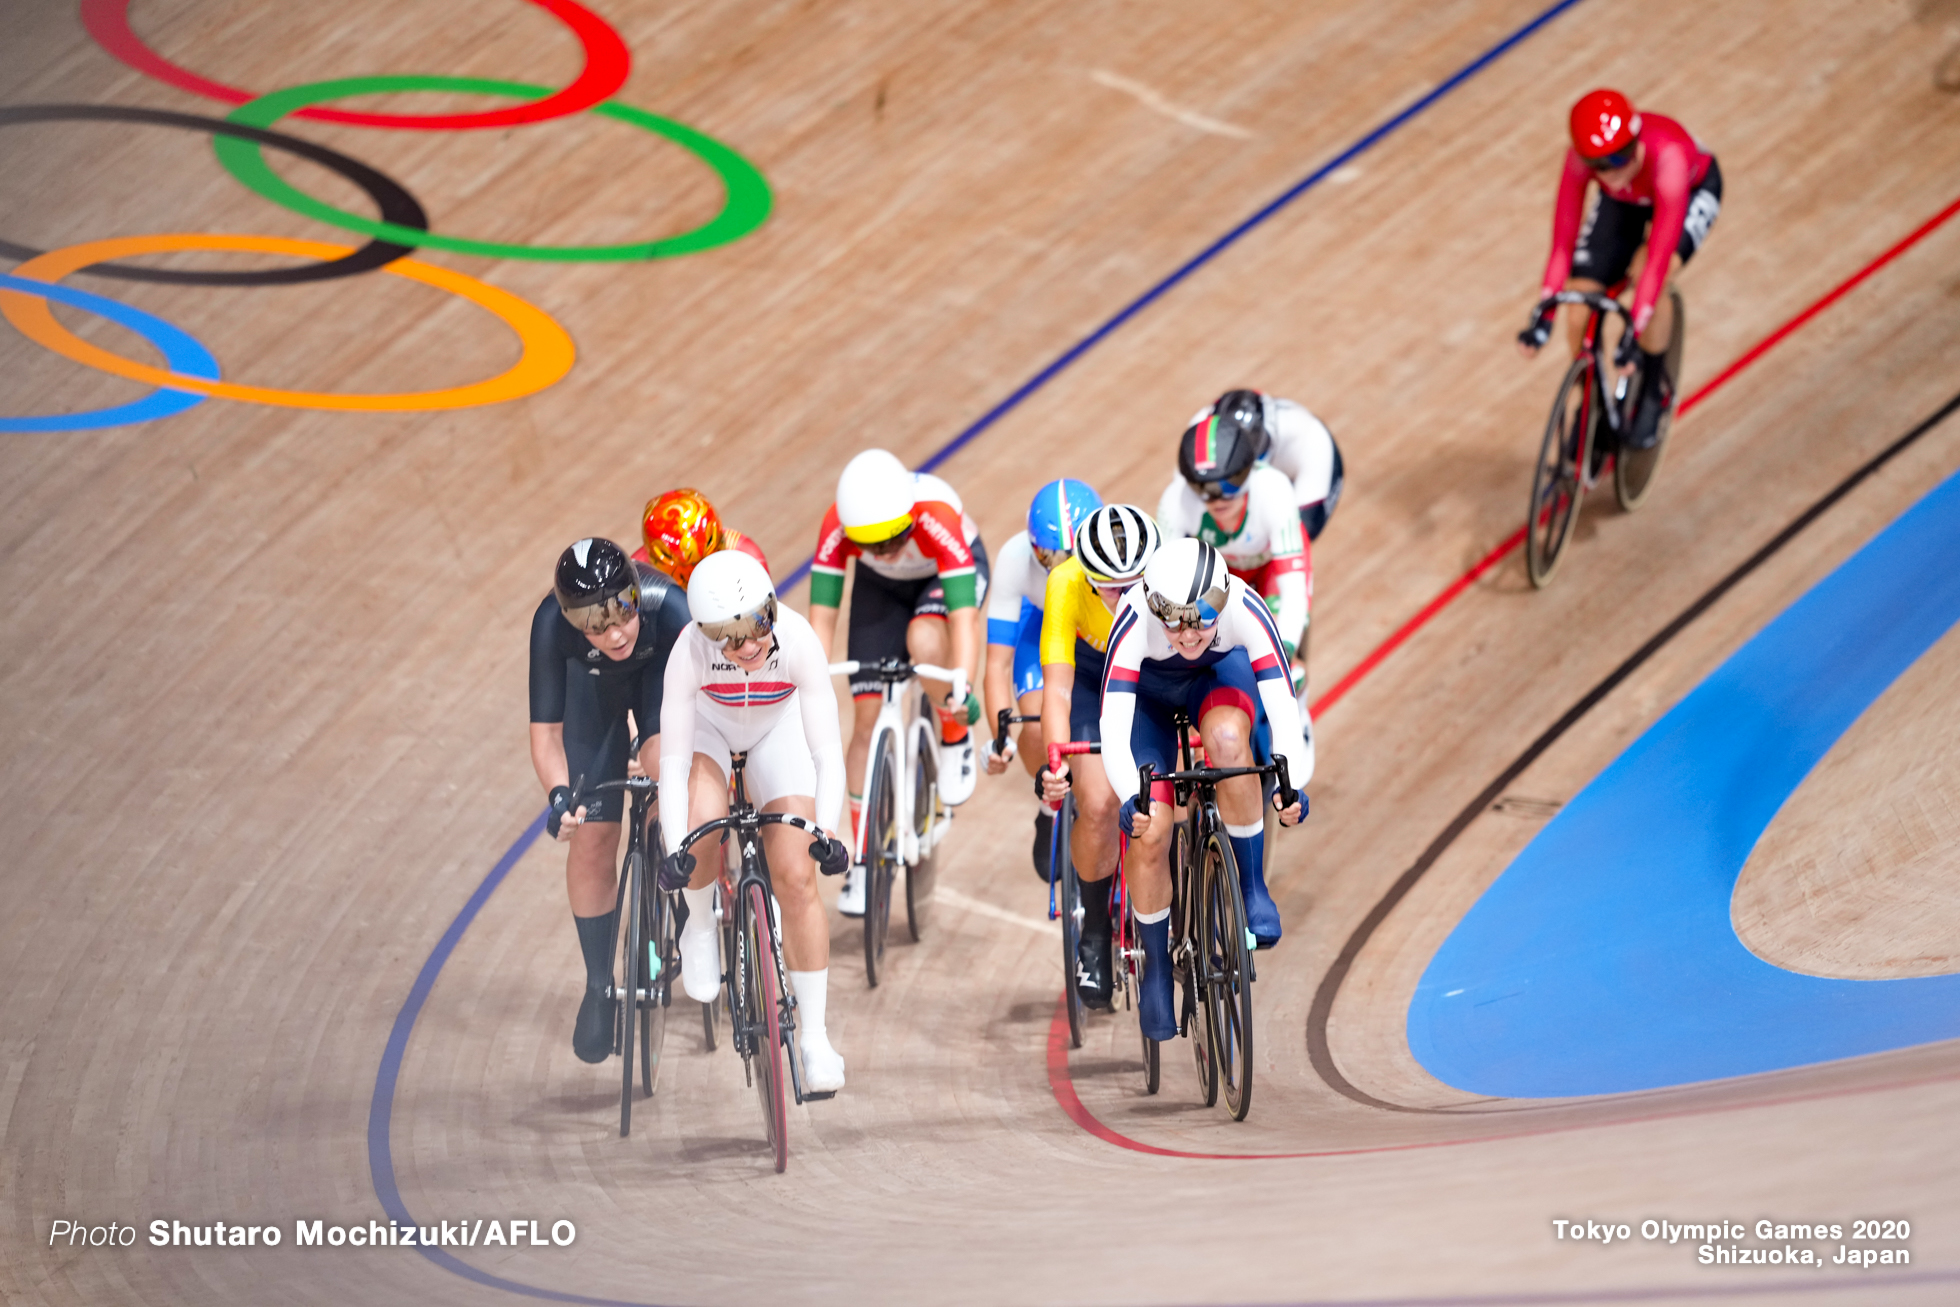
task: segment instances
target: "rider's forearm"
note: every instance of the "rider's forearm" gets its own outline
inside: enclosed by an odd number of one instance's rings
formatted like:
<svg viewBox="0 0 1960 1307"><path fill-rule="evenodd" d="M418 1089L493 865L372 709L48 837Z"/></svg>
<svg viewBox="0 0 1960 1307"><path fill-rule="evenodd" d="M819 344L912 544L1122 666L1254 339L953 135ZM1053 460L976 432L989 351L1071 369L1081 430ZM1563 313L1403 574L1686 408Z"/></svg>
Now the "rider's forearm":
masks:
<svg viewBox="0 0 1960 1307"><path fill-rule="evenodd" d="M997 721L999 712L1005 709L1011 711L1015 705L1012 689L1013 646L990 643L987 647L984 683L985 721L990 725Z"/></svg>
<svg viewBox="0 0 1960 1307"><path fill-rule="evenodd" d="M970 682L978 660L978 608L966 607L951 610L948 615L952 650L952 666L964 672Z"/></svg>
<svg viewBox="0 0 1960 1307"><path fill-rule="evenodd" d="M1102 763L1111 787L1120 803L1138 795L1138 768L1130 743L1135 703L1134 692L1104 693L1100 716L1100 730L1102 741Z"/></svg>
<svg viewBox="0 0 1960 1307"><path fill-rule="evenodd" d="M1292 649L1297 649L1308 618L1308 601L1307 574L1303 571L1284 574L1277 578L1276 588L1279 605L1275 617L1275 623L1284 643Z"/></svg>
<svg viewBox="0 0 1960 1307"><path fill-rule="evenodd" d="M1291 690L1290 680L1282 676L1259 680L1258 687L1261 702L1271 727L1273 752L1287 758L1290 783L1296 788L1304 785L1313 775L1314 753L1301 709Z"/></svg>
<svg viewBox="0 0 1960 1307"><path fill-rule="evenodd" d="M662 719L658 736L661 751L659 773L668 782L660 786L657 797L663 834L670 850L676 848L689 829L688 794L695 721L695 701L701 679L689 633L685 631L669 658L663 684Z"/></svg>
<svg viewBox="0 0 1960 1307"><path fill-rule="evenodd" d="M826 660L832 657L832 648L838 620L839 608L818 604L813 601L810 609L809 618L811 626L817 637Z"/></svg>
<svg viewBox="0 0 1960 1307"><path fill-rule="evenodd" d="M563 742L563 722L549 723L531 722L530 727L530 750L535 772L547 793L558 786L569 785L569 770Z"/></svg>
<svg viewBox="0 0 1960 1307"><path fill-rule="evenodd" d="M1044 665L1041 719L1043 743L1065 743L1071 740L1072 693L1074 668L1069 664L1053 663Z"/></svg>

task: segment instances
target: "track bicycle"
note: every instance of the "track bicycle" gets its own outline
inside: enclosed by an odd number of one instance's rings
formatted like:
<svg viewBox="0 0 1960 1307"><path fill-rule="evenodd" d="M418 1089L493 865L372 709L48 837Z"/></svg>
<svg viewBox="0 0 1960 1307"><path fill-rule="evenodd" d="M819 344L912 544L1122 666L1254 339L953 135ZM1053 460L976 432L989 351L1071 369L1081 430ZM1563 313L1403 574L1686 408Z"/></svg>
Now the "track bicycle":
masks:
<svg viewBox="0 0 1960 1307"><path fill-rule="evenodd" d="M1542 300L1532 313L1535 325L1563 304L1584 304L1590 309L1579 352L1564 375L1545 428L1533 476L1526 535L1526 567L1534 588L1549 584L1566 547L1584 495L1611 459L1616 500L1624 511L1636 510L1648 497L1664 451L1678 397L1686 330L1685 308L1677 288L1668 287L1676 326L1663 364L1671 391L1668 407L1658 418L1655 443L1648 450L1629 450L1622 445L1641 398L1641 385L1632 384L1634 377L1618 376L1602 337L1606 317L1619 316L1623 331L1630 330L1629 310L1613 295L1563 290Z"/></svg>
<svg viewBox="0 0 1960 1307"><path fill-rule="evenodd" d="M878 986L889 928L891 901L899 870L904 868L907 924L914 943L923 937L936 873L936 848L950 826L951 814L940 799L937 784L939 731L937 715L918 677L952 682L958 697L965 697L965 674L931 665L894 658L875 661L852 660L830 664L831 673L879 682L883 701L874 725L868 756L869 783L865 792L854 857L865 875L864 951L868 986Z"/></svg>
<svg viewBox="0 0 1960 1307"><path fill-rule="evenodd" d="M787 1166L787 1105L792 1094L797 1104L834 1097L834 1091L804 1091L801 1061L795 1037L795 999L788 987L773 893L761 838L762 827L776 823L801 829L817 841L826 838L820 825L796 815L759 812L747 798L743 777L746 755L738 752L730 757L733 800L729 815L702 824L687 835L675 852L686 853L700 840L724 831L734 832L740 871L731 885L724 860L720 884L723 974L731 1043L742 1058L745 1081L757 1090L777 1173Z"/></svg>
<svg viewBox="0 0 1960 1307"><path fill-rule="evenodd" d="M1218 782L1239 776L1273 776L1281 808L1306 799L1291 787L1284 756L1257 767L1221 768L1195 765L1190 720L1180 711L1174 719L1181 765L1178 771L1156 775L1148 762L1139 768L1139 794L1150 795L1154 781L1173 785L1173 807L1187 809L1173 832L1169 857L1173 892L1170 923L1170 949L1173 973L1183 992L1178 1024L1179 1034L1191 1038L1204 1105L1212 1106L1222 1094L1234 1120L1244 1120L1251 1105L1253 1070L1253 938L1247 926L1236 859L1215 802ZM1146 1089L1155 1093L1155 1061L1146 1053Z"/></svg>
<svg viewBox="0 0 1960 1307"><path fill-rule="evenodd" d="M659 822L649 814L658 783L643 774L595 785L585 793L625 792L630 802L627 849L618 885L616 942L622 966L608 994L615 1011L614 1051L623 1059L619 1134L625 1138L630 1132L634 1079L636 1035L642 1096L650 1097L657 1088L673 979L678 973L678 895L659 890L654 873L662 856ZM575 811L584 800L576 791L569 806Z"/></svg>

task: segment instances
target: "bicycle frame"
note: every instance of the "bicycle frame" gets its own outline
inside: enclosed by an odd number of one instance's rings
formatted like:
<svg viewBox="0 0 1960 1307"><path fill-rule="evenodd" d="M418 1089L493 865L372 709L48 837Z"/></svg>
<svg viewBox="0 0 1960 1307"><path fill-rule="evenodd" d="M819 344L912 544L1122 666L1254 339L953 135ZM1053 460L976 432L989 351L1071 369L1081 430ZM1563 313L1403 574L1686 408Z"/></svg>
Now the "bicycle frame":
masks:
<svg viewBox="0 0 1960 1307"><path fill-rule="evenodd" d="M687 852L698 842L720 832L732 832L741 872L731 886L724 863L720 881L725 927L733 927L725 957L731 979L744 976L747 960L747 932L741 929L749 886L760 885L767 907L766 935L778 976L787 977L772 885L761 840L762 827L776 824L792 826L816 839L825 837L819 824L792 814L760 812L747 799L743 775L745 754L730 758L734 801L729 815L706 822L689 833L675 852ZM743 1011L739 1002L730 1002L731 1039L744 1059L745 1082L752 1083L751 1059L758 1053L757 1035L767 1033L766 1015ZM795 1101L801 1103L832 1094L806 1094L801 1085L800 1055L795 1050L795 998L785 979L780 1010L780 1036L793 1052L788 1060ZM736 983L730 993L741 990Z"/></svg>
<svg viewBox="0 0 1960 1307"><path fill-rule="evenodd" d="M1588 360L1592 397L1611 397L1612 402L1600 404L1602 415L1617 444L1628 424L1628 403L1630 376L1617 376L1601 340L1603 323L1607 316L1619 316L1625 330L1631 330L1631 315L1626 306L1614 295L1595 292L1559 291L1541 301L1535 311L1542 314L1560 305L1583 304L1590 309L1583 337L1582 353Z"/></svg>
<svg viewBox="0 0 1960 1307"><path fill-rule="evenodd" d="M657 792L657 783L643 775L598 784L585 792L582 780L572 796L571 807L575 811L585 795L621 791L629 797L628 843L618 882L615 907L616 932L608 954L619 954L621 937L626 940L624 978L614 977L606 994L616 1005L613 1052L623 1058L620 1136L630 1134L636 1019L639 1025L641 1076L645 1093L653 1093L656 1032L664 1035L664 1012L671 1002L672 969L664 952L657 959L648 956L657 939L641 933L651 923L654 936L661 936L663 919L670 921L676 903L650 880L659 857L656 849L649 849L651 831L658 828L649 811ZM649 903L653 911L650 923L642 911ZM662 1015L657 1027L653 1019L656 1010Z"/></svg>
<svg viewBox="0 0 1960 1307"><path fill-rule="evenodd" d="M832 674L875 676L881 683L881 706L873 728L867 759L867 779L888 739L894 742L900 777L910 777L919 758L938 748L937 718L919 681L920 676L947 681L963 690L965 674L937 666L893 659L871 662L852 660L830 664ZM896 792L901 861L909 867L917 864L943 838L947 823L935 822L926 841L920 840L916 795L911 785L900 784ZM863 822L856 833L853 854L856 862L865 862L865 838L870 822Z"/></svg>

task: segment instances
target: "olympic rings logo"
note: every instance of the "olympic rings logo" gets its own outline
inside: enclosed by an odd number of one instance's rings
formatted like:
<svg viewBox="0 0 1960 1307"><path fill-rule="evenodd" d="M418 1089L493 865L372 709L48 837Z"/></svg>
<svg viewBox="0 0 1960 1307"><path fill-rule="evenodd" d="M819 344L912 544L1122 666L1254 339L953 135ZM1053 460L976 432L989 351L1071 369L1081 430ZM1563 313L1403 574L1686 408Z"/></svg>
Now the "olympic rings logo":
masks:
<svg viewBox="0 0 1960 1307"><path fill-rule="evenodd" d="M103 49L134 70L182 90L238 106L224 118L123 106L57 104L0 106L0 127L57 120L125 122L207 132L219 163L243 186L296 213L368 239L358 247L264 236L169 234L93 240L46 252L0 239L0 255L21 262L0 280L0 315L33 342L89 367L157 387L141 400L89 412L42 416L0 416L0 433L99 429L171 416L213 397L273 406L344 411L427 411L498 403L534 394L564 378L576 359L572 338L552 317L527 301L473 277L408 257L419 247L492 258L563 262L636 261L676 257L732 243L763 225L774 201L763 175L734 149L681 123L610 99L630 73L631 55L615 29L574 0L527 0L561 21L581 43L585 62L576 80L559 90L518 82L430 75L354 77L299 85L259 96L209 80L162 57L137 36L129 23L130 0L80 0L82 24ZM391 130L464 131L533 124L589 112L680 146L707 165L722 184L721 210L692 230L607 245L515 244L433 232L422 204L401 183L343 154L273 127L288 117ZM105 297L55 284L70 275L181 285L244 287L315 282L378 270L442 289L492 313L514 332L522 349L517 364L487 380L432 391L362 394L278 389L226 381L211 350L164 320ZM497 110L429 115L362 113L325 107L349 96L414 91L469 92L519 101ZM371 219L307 195L275 172L264 158L267 147L320 164L365 191L380 216ZM169 269L115 262L132 256L186 250L243 250L310 260L289 266L247 272ZM83 341L54 318L54 302L86 311L138 334L163 354L164 368L140 363Z"/></svg>

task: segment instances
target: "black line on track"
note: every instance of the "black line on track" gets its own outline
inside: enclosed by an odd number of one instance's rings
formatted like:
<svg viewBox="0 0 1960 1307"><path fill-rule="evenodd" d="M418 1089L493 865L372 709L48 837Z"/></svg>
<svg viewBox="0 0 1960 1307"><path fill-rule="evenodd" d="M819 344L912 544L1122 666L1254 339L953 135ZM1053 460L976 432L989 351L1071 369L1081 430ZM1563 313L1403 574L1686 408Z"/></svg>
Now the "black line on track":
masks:
<svg viewBox="0 0 1960 1307"><path fill-rule="evenodd" d="M1306 1038L1311 1064L1324 1082L1344 1097L1370 1107L1404 1113L1463 1116L1464 1110L1415 1107L1381 1099L1352 1084L1336 1066L1327 1031L1334 1003L1360 952L1393 910L1480 815L1487 810L1526 769L1622 683L1705 612L1871 476L1960 408L1960 393L1956 395L1853 472L1692 603L1575 703L1462 809L1378 901L1350 935L1316 991L1306 1023Z"/></svg>
<svg viewBox="0 0 1960 1307"><path fill-rule="evenodd" d="M374 201L382 220L403 227L427 230L427 212L406 188L380 171L325 146L279 132L245 125L210 116L134 107L76 104L0 105L0 126L59 121L105 121L169 127L234 137L282 150L321 165L359 186ZM337 259L266 269L238 270L187 270L108 262L76 270L76 275L165 284L217 286L256 286L301 284L339 278L380 268L414 252L410 246L375 239ZM43 251L0 238L0 256L23 262L39 256Z"/></svg>

